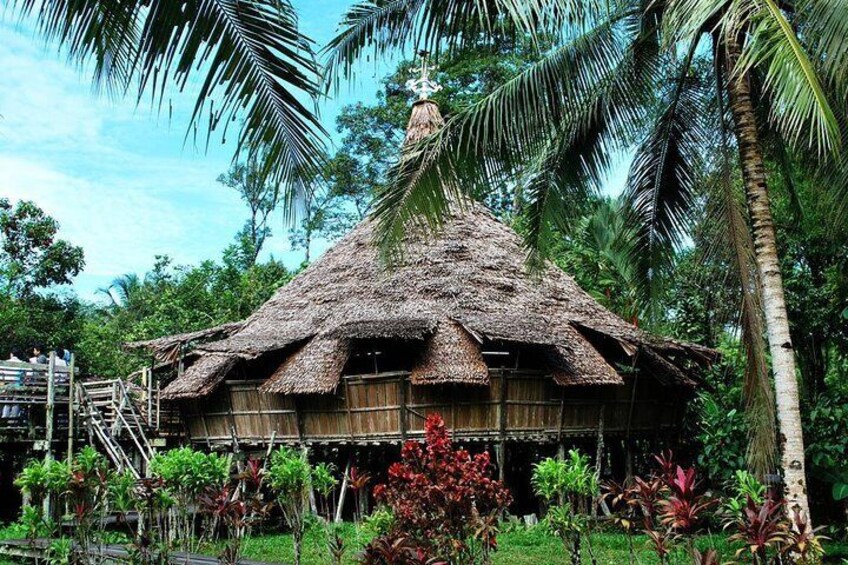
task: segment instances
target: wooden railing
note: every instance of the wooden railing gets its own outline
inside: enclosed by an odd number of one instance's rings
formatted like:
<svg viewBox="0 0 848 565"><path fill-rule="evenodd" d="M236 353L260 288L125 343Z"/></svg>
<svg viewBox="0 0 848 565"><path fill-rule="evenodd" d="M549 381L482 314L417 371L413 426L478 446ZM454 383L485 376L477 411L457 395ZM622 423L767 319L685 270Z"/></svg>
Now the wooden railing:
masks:
<svg viewBox="0 0 848 565"><path fill-rule="evenodd" d="M74 387L75 373L73 358L68 366L58 365L55 354L51 353L47 364L35 364L4 361L0 362L0 434L4 441L33 442L35 450L43 450L51 453L58 447L57 442L67 441L69 450L73 449L74 435L74 417L73 400L69 392Z"/></svg>

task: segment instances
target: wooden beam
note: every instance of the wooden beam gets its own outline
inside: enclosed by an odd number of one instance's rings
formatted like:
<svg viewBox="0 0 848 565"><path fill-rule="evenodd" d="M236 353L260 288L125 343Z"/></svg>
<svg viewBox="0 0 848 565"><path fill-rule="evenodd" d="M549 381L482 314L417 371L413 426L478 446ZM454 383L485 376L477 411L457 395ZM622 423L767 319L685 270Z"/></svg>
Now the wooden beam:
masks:
<svg viewBox="0 0 848 565"><path fill-rule="evenodd" d="M304 442L304 426L302 421L301 414L299 407L298 398L295 394L292 398L295 414L296 432L297 430L298 440L301 445L305 445Z"/></svg>
<svg viewBox="0 0 848 565"><path fill-rule="evenodd" d="M47 458L52 460L52 442L54 438L55 393L55 360L56 362L55 352L50 353L47 377L47 390L45 420L46 429L45 434L45 438L47 446Z"/></svg>
<svg viewBox="0 0 848 565"><path fill-rule="evenodd" d="M499 472L499 480L504 482L505 478L506 441L507 409L506 399L507 397L507 379L503 367L500 373L500 392L499 415L499 445L496 454L498 460Z"/></svg>
<svg viewBox="0 0 848 565"><path fill-rule="evenodd" d="M54 431L55 391L55 352L51 351L49 357L46 406L45 410L46 428L45 432L46 448L45 460L52 460L53 456L52 452L53 448L52 444ZM52 520L51 496L48 494L44 499L43 508L45 517Z"/></svg>

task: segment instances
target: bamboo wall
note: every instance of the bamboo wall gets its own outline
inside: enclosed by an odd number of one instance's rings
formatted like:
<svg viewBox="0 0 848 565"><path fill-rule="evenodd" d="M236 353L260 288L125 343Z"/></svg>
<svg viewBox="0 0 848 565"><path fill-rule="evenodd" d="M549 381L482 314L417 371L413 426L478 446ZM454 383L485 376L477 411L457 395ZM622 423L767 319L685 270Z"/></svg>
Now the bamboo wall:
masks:
<svg viewBox="0 0 848 565"><path fill-rule="evenodd" d="M603 431L608 436L672 434L678 425L686 392L672 387L662 387L651 377L626 377L628 385L614 387L560 387L541 371L491 369L491 386L445 385L412 386L406 372L344 376L334 394L293 396L258 393L262 380L228 381L209 397L187 402L181 406L187 430L193 443L203 445L241 443L261 445L272 441L284 443L337 443L364 444L394 442L423 436L423 422L427 414L439 411L456 438L471 440L525 440L554 442L566 437L595 437L603 419Z"/></svg>

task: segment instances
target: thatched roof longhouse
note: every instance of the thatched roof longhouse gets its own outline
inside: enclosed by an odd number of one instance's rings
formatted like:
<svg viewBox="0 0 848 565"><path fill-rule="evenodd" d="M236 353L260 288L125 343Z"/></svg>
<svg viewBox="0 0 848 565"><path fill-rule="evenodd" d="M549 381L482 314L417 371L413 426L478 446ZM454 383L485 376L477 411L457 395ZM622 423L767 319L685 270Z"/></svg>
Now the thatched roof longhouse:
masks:
<svg viewBox="0 0 848 565"><path fill-rule="evenodd" d="M703 360L704 349L652 337L605 309L556 266L548 263L540 274L531 276L526 269L526 253L521 238L478 203L455 206L437 235L413 228L405 238L403 257L388 270L374 245L375 222L367 218L303 272L285 286L228 337L199 346L200 360L163 391L163 398L201 397L214 389L225 360L253 358L297 346L262 387L262 391L286 394L328 392L336 388L355 340L376 338L421 341L421 358L411 372L412 383L488 383L488 374L481 352L481 342L494 341L537 346L545 350L550 374L559 385L619 385L623 382L603 341L618 345L619 354L634 360L645 350L653 368L678 384L693 385L677 363ZM442 120L435 103L421 100L415 104L408 134L413 143Z"/></svg>

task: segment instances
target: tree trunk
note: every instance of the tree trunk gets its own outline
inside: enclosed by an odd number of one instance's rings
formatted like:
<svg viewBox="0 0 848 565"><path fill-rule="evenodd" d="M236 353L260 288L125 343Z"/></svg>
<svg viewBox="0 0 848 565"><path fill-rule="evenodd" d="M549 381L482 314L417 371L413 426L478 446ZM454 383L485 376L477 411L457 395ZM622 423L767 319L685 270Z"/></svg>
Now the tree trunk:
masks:
<svg viewBox="0 0 848 565"><path fill-rule="evenodd" d="M751 219L755 261L759 272L767 334L774 378L781 462L785 484L785 492L789 509L799 509L808 520L809 514L804 463L804 445L801 422L798 385L793 345L791 341L781 273L777 254L775 229L771 212L762 151L759 142L755 115L747 76L738 77L734 71L741 49L735 38L729 37L727 41L728 63L728 90L739 150L743 181Z"/></svg>

